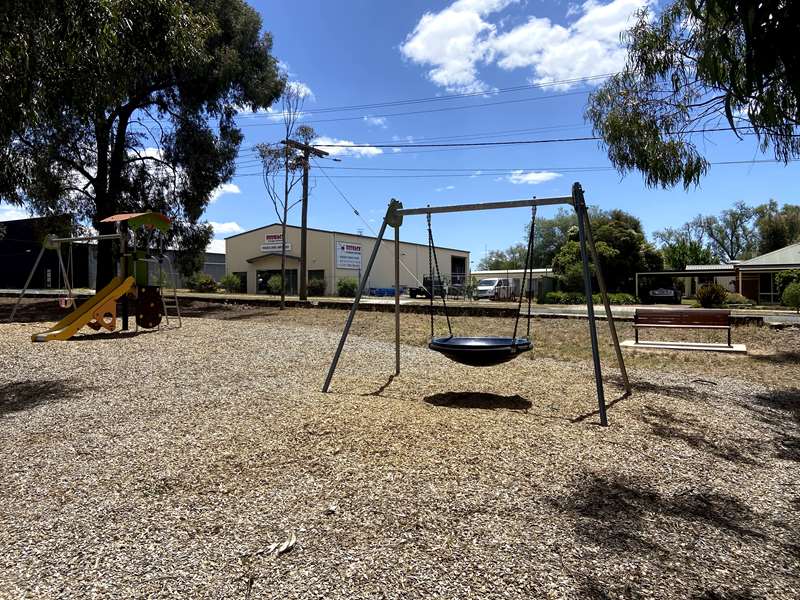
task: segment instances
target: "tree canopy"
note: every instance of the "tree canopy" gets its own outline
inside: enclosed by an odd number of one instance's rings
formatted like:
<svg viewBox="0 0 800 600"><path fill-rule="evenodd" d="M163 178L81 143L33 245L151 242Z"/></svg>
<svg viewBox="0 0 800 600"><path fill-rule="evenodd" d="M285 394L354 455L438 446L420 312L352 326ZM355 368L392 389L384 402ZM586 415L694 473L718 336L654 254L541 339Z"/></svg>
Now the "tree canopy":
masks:
<svg viewBox="0 0 800 600"><path fill-rule="evenodd" d="M673 0L656 17L647 6L639 12L634 26L623 36L628 52L627 63L621 72L613 76L590 97L586 115L597 135L601 136L611 161L620 172L641 170L647 185L668 187L681 183L686 187L697 184L710 165L698 146L702 138L698 130L724 128L733 130L739 135L756 135L762 153L771 148L776 158L785 162L800 155L800 138L795 134L800 118L800 54L797 50L797 25L800 21L800 3L783 0L764 0L760 2L734 2L730 0Z"/></svg>
<svg viewBox="0 0 800 600"><path fill-rule="evenodd" d="M688 264L711 264L718 260L706 238L704 230L695 223L687 223L679 228L668 228L654 233L653 237L661 244L660 250L667 268L675 270L684 270Z"/></svg>
<svg viewBox="0 0 800 600"><path fill-rule="evenodd" d="M234 120L237 110L267 108L281 95L284 83L271 52L272 38L261 30L261 18L242 0L63 0L11 0L9 9L0 14L0 186L0 200L26 206L42 216L67 211L105 231L100 219L121 211L158 210L173 218L173 243L195 253L207 245L211 229L199 221L215 188L232 178L242 135ZM114 275L110 248L101 242L98 259L98 286Z"/></svg>

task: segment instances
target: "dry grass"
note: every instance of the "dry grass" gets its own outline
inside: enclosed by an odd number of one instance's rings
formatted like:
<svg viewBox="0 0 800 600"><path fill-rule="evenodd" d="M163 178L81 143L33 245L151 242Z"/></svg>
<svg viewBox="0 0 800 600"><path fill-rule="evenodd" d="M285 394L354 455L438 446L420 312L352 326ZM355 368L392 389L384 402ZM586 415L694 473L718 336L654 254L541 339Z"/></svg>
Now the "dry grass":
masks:
<svg viewBox="0 0 800 600"><path fill-rule="evenodd" d="M187 319L184 329L131 336L87 336L71 342L34 345L26 340L42 324L0 325L0 448L5 466L0 478L0 597L479 598L796 598L800 592L800 518L800 391L795 384L769 388L748 375L758 370L716 355L660 372L661 363L675 367L674 355L633 357L631 371L636 393L618 402L619 388L609 382L611 428L597 428L589 354L575 341L582 322L541 322L535 357L488 369L466 369L420 347L425 321L405 315L404 373L392 380L391 316L361 313L329 395L318 392L345 313L303 310L282 313L236 311L217 319ZM763 344L764 351L797 348L797 332L757 333L750 345ZM292 532L298 537L294 550L275 558L263 551ZM764 362L764 369L797 371L796 364ZM476 320L471 325L494 329L496 320Z"/></svg>

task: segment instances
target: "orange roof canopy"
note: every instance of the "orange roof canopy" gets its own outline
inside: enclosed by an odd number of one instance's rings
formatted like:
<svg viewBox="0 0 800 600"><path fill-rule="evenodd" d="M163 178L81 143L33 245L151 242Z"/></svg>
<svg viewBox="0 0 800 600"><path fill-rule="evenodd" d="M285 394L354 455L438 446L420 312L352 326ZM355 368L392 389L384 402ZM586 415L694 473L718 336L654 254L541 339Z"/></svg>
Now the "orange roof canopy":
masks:
<svg viewBox="0 0 800 600"><path fill-rule="evenodd" d="M108 223L127 222L130 227L146 226L152 228L156 228L162 231L168 230L171 224L170 219L164 215L156 212L142 212L140 213L125 213L113 215L100 221L104 223Z"/></svg>

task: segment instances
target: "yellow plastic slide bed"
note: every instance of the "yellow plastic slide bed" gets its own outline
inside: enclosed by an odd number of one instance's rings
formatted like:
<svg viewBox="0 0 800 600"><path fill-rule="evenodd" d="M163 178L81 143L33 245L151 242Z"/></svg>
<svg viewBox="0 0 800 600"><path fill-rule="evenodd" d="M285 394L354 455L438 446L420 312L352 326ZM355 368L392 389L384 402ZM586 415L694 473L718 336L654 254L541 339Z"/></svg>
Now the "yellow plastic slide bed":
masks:
<svg viewBox="0 0 800 600"><path fill-rule="evenodd" d="M97 322L98 326L113 330L116 313L115 309L116 301L128 292L135 282L134 277L128 277L124 280L120 277L115 277L112 281L97 293L80 305L77 309L46 331L32 335L32 342L43 342L55 340L69 340L79 329L93 321ZM105 319L106 313L110 313L112 317L110 321Z"/></svg>

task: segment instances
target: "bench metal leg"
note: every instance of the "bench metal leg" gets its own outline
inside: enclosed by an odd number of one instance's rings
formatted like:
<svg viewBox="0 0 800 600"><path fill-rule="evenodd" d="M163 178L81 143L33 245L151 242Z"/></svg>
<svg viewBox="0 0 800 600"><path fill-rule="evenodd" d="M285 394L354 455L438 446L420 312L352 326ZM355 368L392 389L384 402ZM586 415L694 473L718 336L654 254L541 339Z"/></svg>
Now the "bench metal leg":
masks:
<svg viewBox="0 0 800 600"><path fill-rule="evenodd" d="M728 327L727 334L727 343L728 347L732 347L731 338L731 327Z"/></svg>

